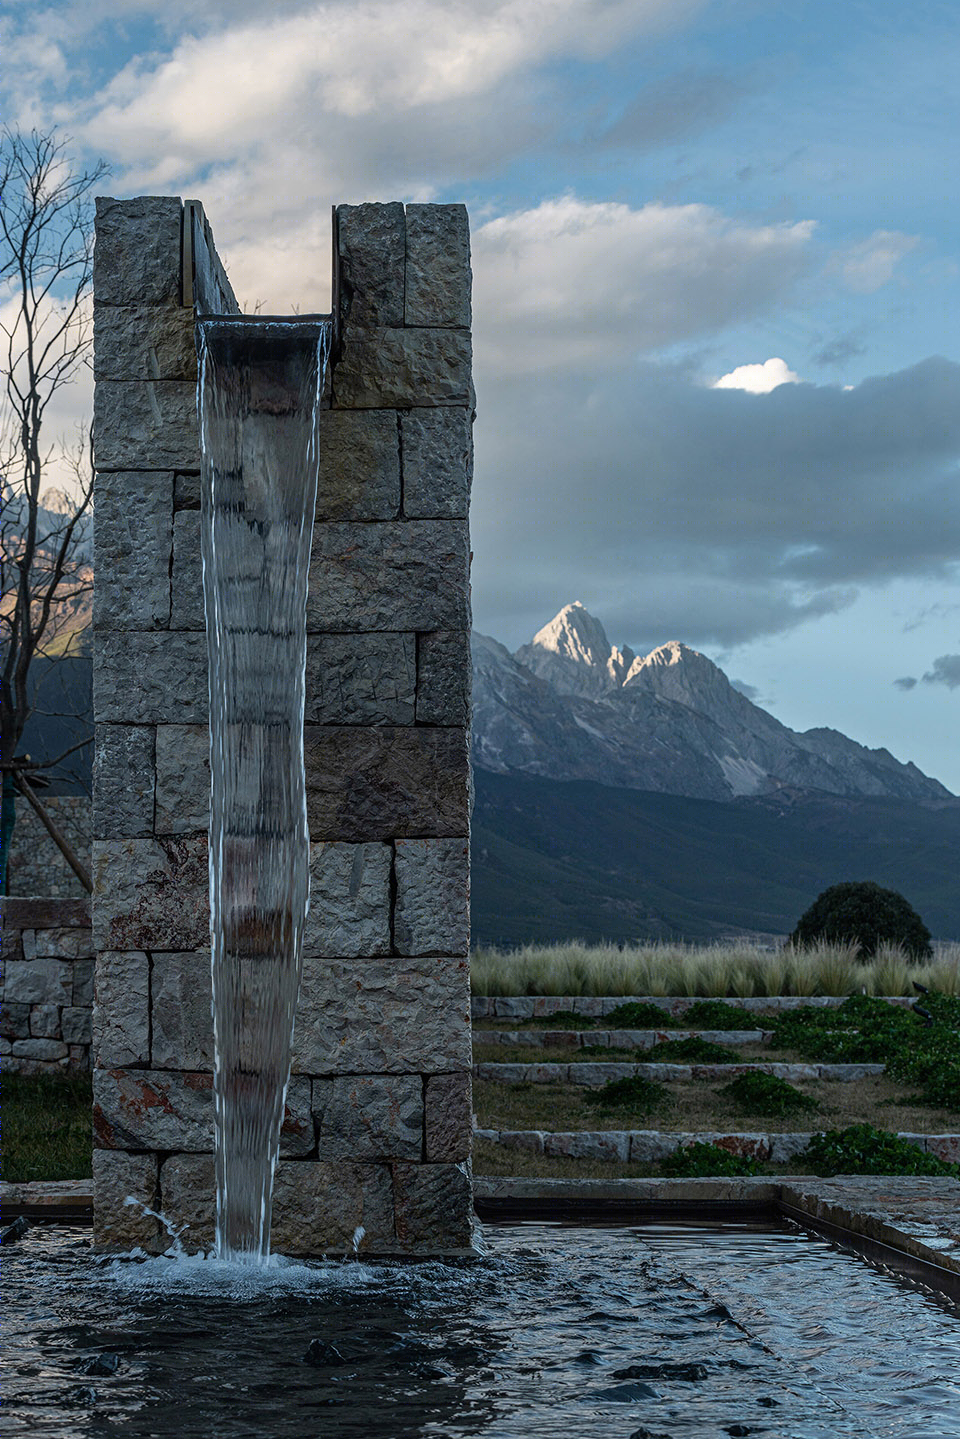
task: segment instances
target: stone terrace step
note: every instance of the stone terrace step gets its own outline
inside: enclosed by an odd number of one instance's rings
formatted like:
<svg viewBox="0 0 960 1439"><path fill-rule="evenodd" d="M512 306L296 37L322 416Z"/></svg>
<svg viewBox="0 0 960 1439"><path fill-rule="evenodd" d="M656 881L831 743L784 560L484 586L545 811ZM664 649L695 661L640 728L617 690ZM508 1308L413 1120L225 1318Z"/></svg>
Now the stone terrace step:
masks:
<svg viewBox="0 0 960 1439"><path fill-rule="evenodd" d="M740 1156L782 1164L803 1154L815 1132L765 1133L629 1131L588 1131L560 1132L475 1129L473 1138L494 1143L501 1147L537 1155L618 1162L653 1163L660 1161L679 1147L698 1142L713 1142ZM900 1133L898 1137L947 1162L960 1162L960 1134L923 1135L914 1133Z"/></svg>
<svg viewBox="0 0 960 1439"><path fill-rule="evenodd" d="M564 1010L595 1018L602 1017L623 1004L637 1002L655 1005L673 1016L680 1016L703 997L621 996L473 996L472 1001L472 1020L509 1019L523 1020ZM745 998L727 998L725 1002L753 1013L767 1011L779 1012L805 1006L834 1007L844 1002L844 997L828 996L756 996ZM886 1002L906 1007L915 1002L911 996L883 996Z"/></svg>
<svg viewBox="0 0 960 1439"><path fill-rule="evenodd" d="M769 1041L773 1036L773 1031L758 1029L730 1030L588 1030L582 1031L560 1030L538 1030L527 1031L474 1030L475 1042L514 1046L582 1048L587 1045L601 1045L606 1047L648 1049L661 1042L697 1037L715 1043L734 1046Z"/></svg>
<svg viewBox="0 0 960 1439"><path fill-rule="evenodd" d="M563 1082L595 1087L610 1081L638 1077L659 1082L721 1079L752 1072L766 1073L791 1082L807 1080L830 1080L836 1082L853 1082L883 1074L884 1064L777 1063L767 1062L722 1064L712 1063L677 1064L667 1063L579 1062L569 1064L557 1063L512 1063L480 1062L473 1065L474 1079L502 1083L545 1084Z"/></svg>

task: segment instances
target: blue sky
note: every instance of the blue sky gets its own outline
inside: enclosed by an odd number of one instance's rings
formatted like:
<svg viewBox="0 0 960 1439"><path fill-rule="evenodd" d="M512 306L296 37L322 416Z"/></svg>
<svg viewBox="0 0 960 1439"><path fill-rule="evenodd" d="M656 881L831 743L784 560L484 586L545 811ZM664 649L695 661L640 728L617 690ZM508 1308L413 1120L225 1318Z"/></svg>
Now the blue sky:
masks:
<svg viewBox="0 0 960 1439"><path fill-rule="evenodd" d="M330 204L365 199L465 200L473 231L478 409L473 527L475 624L515 648L566 602L578 598L603 621L612 640L640 650L677 638L707 653L790 726L830 725L869 745L884 745L960 792L956 713L960 697L960 298L955 149L960 126L960 6L935 0L799 0L326 0L326 4L93 0L84 7L7 0L3 13L6 120L66 129L79 158L108 160L113 194L170 193L202 198L241 302L267 312L328 307ZM58 414L65 427L90 401L78 385Z"/></svg>

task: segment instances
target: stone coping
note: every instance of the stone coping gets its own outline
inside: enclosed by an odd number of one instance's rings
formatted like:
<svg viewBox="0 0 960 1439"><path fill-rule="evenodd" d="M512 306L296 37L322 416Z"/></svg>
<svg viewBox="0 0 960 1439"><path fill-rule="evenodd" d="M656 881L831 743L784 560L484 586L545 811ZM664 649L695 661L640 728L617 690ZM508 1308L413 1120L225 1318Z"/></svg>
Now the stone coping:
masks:
<svg viewBox="0 0 960 1439"><path fill-rule="evenodd" d="M526 1019L566 1011L591 1017L602 1017L623 1004L632 1003L651 1004L674 1016L682 1015L693 1004L701 1002L707 996L651 996L647 995L591 996L540 996L473 996L471 1003L473 1020L490 1019ZM779 1012L807 1006L822 1007L837 1007L849 996L753 996L749 997L723 997L723 1002L750 1012L774 1011ZM913 1004L914 996L878 996L888 1003L907 1007Z"/></svg>
<svg viewBox="0 0 960 1439"><path fill-rule="evenodd" d="M650 1130L549 1131L531 1130L505 1130L476 1128L473 1137L502 1147L535 1155L620 1163L656 1163L682 1147L698 1142L716 1144L737 1155L766 1162L786 1163L802 1155L816 1132L694 1132ZM949 1163L960 1163L960 1134L922 1134L903 1132L896 1136ZM960 1188L956 1188L957 1207L960 1211Z"/></svg>
<svg viewBox="0 0 960 1439"><path fill-rule="evenodd" d="M741 1030L680 1030L670 1029L555 1031L541 1029L528 1031L474 1030L474 1041L512 1047L557 1047L580 1048L589 1045L600 1045L606 1047L648 1049L661 1042L671 1042L696 1037L715 1043L734 1046L767 1042L773 1038L774 1031L756 1028Z"/></svg>
<svg viewBox="0 0 960 1439"><path fill-rule="evenodd" d="M521 1083L542 1084L564 1082L596 1087L610 1081L634 1077L641 1077L653 1081L715 1080L752 1072L769 1074L787 1081L826 1080L837 1082L852 1082L883 1074L885 1067L882 1063L783 1063L763 1061L751 1063L702 1063L688 1064L605 1062L543 1063L505 1063L486 1061L473 1064L474 1079L505 1083Z"/></svg>

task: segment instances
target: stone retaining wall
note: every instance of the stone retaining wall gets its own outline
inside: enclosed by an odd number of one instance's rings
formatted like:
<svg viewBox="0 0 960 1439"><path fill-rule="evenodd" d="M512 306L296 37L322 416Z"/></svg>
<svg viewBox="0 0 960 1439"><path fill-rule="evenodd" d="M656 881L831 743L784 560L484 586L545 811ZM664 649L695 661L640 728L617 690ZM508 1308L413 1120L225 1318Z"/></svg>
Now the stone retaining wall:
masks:
<svg viewBox="0 0 960 1439"><path fill-rule="evenodd" d="M286 1252L315 1253L350 1243L355 1226L364 1225L367 1251L430 1253L463 1249L471 1240L469 933L469 500L472 417L469 237L464 207L390 204L338 207L335 218L336 338L321 426L321 465L310 577L305 741L312 900L274 1212L275 1245ZM98 200L94 282L96 483L95 543L93 928L98 957L94 1033L96 1245L157 1247L158 1223L124 1201L127 1195L189 1227L186 1244L207 1244L212 1236L212 1048L206 831L209 800L206 645L201 585L198 442L192 297L201 312L232 313L237 308L200 208L172 197ZM180 274L182 225L195 260L191 275Z"/></svg>
<svg viewBox="0 0 960 1439"><path fill-rule="evenodd" d="M94 955L89 899L5 897L0 898L3 970L0 979L0 1052L5 1072L28 1074L59 1073L88 1069L93 999Z"/></svg>
<svg viewBox="0 0 960 1439"><path fill-rule="evenodd" d="M813 1132L759 1133L634 1131L583 1131L559 1132L495 1130L477 1128L474 1138L530 1154L588 1160L642 1163L657 1163L681 1146L685 1147L695 1142L714 1143L739 1156L777 1163L786 1163L802 1155L814 1136ZM960 1163L960 1134L925 1135L913 1133L901 1133L896 1136L948 1163Z"/></svg>
<svg viewBox="0 0 960 1439"><path fill-rule="evenodd" d="M682 1016L692 1005L701 1002L702 997L627 996L473 996L471 1003L473 1020L523 1020L568 1011L588 1017L603 1017L626 1003L642 1003L654 1005L674 1017ZM845 997L825 996L755 996L740 998L726 998L724 1002L750 1013L765 1012L782 1012L806 1006L833 1007L843 1004ZM914 1002L910 996L882 996L887 1003L907 1007Z"/></svg>

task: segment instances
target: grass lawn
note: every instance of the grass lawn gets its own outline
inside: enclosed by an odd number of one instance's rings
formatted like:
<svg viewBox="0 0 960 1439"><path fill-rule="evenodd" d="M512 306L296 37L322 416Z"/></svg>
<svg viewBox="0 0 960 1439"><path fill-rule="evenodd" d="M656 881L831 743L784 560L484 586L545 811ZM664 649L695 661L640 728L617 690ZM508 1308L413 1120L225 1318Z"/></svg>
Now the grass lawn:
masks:
<svg viewBox="0 0 960 1439"><path fill-rule="evenodd" d="M7 1075L2 1080L2 1179L12 1182L90 1178L92 1172L92 1131L91 1127L92 1085L89 1074L59 1077Z"/></svg>

